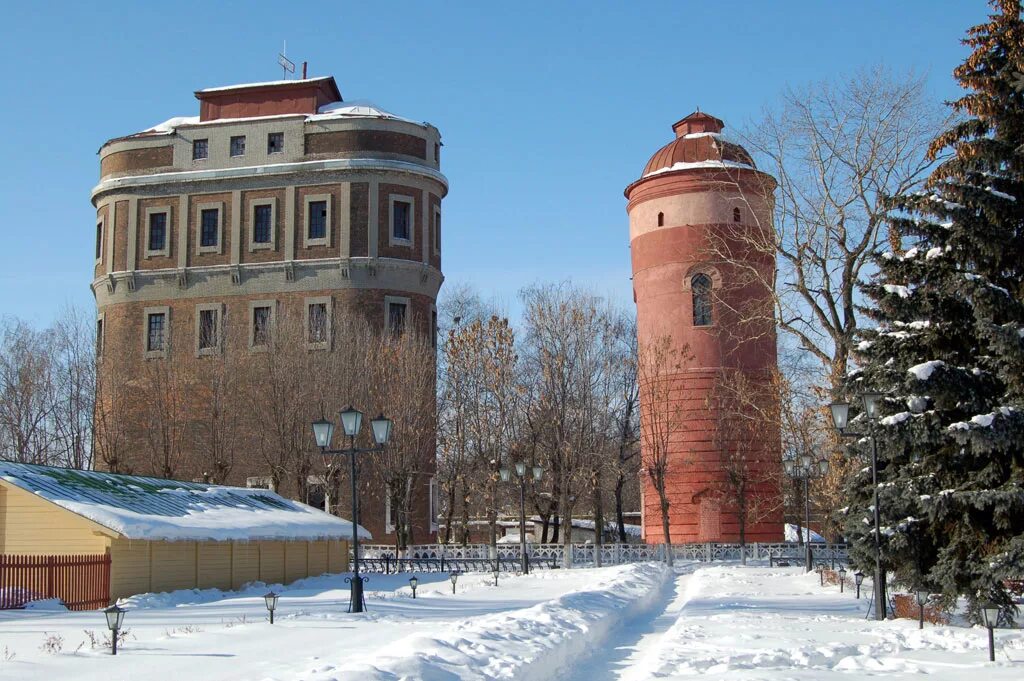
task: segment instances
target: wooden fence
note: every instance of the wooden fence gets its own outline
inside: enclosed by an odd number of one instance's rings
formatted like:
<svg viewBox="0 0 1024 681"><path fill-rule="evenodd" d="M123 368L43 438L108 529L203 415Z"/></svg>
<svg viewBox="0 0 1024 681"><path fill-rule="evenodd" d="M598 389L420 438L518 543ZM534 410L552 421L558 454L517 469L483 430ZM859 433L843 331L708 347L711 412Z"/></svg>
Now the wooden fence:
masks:
<svg viewBox="0 0 1024 681"><path fill-rule="evenodd" d="M109 554L101 555L62 555L42 556L20 555L0 555L0 609L20 608L30 601L57 598L70 610L86 610L106 607L109 603L111 558Z"/></svg>

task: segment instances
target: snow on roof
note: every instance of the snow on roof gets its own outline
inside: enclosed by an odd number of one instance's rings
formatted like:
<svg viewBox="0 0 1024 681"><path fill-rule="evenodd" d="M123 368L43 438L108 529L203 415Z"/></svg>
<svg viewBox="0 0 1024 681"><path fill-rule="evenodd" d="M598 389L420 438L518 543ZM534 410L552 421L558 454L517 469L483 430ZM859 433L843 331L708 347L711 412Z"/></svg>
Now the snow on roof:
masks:
<svg viewBox="0 0 1024 681"><path fill-rule="evenodd" d="M794 542L799 541L799 535L803 534L803 539L807 541L809 528L799 528L794 524L786 523L784 533L784 538L786 542ZM810 542L825 542L826 540L818 533L810 529Z"/></svg>
<svg viewBox="0 0 1024 681"><path fill-rule="evenodd" d="M180 116L173 117L157 125L143 131L139 134L152 133L160 133L169 134L174 132L177 127L185 125L192 125L197 124L201 121L199 116Z"/></svg>
<svg viewBox="0 0 1024 681"><path fill-rule="evenodd" d="M313 121L328 120L338 118L379 118L419 123L410 119L404 118L387 111L368 100L349 100L351 101L336 102L323 105L318 109L318 113L307 117L307 121Z"/></svg>
<svg viewBox="0 0 1024 681"><path fill-rule="evenodd" d="M643 177L647 177L667 172L694 169L735 169L756 170L752 165L740 162L725 160L706 160L697 162L677 162L672 165L646 173Z"/></svg>
<svg viewBox="0 0 1024 681"><path fill-rule="evenodd" d="M160 540L274 540L351 539L352 526L350 522L264 489L253 489L70 469L0 461L0 479L108 528L129 539ZM371 534L359 526L360 537L371 539Z"/></svg>
<svg viewBox="0 0 1024 681"><path fill-rule="evenodd" d="M270 86L274 86L286 84L305 84L328 80L332 78L331 76L318 77L303 79L282 80L237 84L203 89L196 91L196 94L210 93L224 91L256 87Z"/></svg>

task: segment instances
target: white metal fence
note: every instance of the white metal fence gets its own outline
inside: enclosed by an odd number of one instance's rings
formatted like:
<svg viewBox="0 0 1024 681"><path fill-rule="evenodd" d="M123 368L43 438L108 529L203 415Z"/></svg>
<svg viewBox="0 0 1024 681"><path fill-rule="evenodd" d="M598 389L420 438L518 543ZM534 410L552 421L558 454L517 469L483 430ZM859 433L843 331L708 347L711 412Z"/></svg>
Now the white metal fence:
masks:
<svg viewBox="0 0 1024 681"><path fill-rule="evenodd" d="M432 544L412 545L400 552L392 545L361 545L360 555L367 558L452 559L520 559L520 545L499 544L495 550L488 544ZM571 544L568 556L563 544L527 544L527 552L531 559L553 560L563 567L596 565L596 547L592 544ZM664 544L616 544L602 544L600 555L600 565L611 565L637 562L666 561L666 548ZM674 560L711 562L716 561L738 561L742 557L740 544L708 543L673 544L671 548ZM796 543L748 543L742 550L748 560L781 561L804 561L804 547ZM846 545L811 542L810 546L815 560L835 564L845 564L847 560Z"/></svg>

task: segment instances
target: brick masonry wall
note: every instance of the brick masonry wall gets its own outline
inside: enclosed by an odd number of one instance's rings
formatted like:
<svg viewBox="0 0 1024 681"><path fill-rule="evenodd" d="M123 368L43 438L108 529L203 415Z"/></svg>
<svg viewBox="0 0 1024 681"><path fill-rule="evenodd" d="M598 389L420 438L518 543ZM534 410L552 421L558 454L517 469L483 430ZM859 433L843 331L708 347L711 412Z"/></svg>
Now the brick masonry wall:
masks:
<svg viewBox="0 0 1024 681"><path fill-rule="evenodd" d="M305 146L306 154L314 157L319 156L339 157L364 156L369 152L410 156L420 159L426 160L426 140L416 136L397 132L377 130L341 130L322 133L306 133L305 138Z"/></svg>
<svg viewBox="0 0 1024 681"><path fill-rule="evenodd" d="M224 297L115 304L104 307L104 349L99 372L128 379L113 398L100 394L99 400L118 399L129 401L120 409L134 416L126 437L128 445L121 471L161 476L157 459L152 456L148 430L157 424L147 421L136 397L153 374L161 369L189 378L188 399L178 406L189 433L206 421L208 404L200 398L204 390L204 377L214 376L225 364L259 357L248 345L250 327L249 302L274 298L277 302L276 318L303 321L303 310L307 298L326 296L332 297L335 323L345 315L359 315L376 329L384 327L384 297L394 292L381 289L350 289ZM196 324L197 306L216 302L223 305L224 342L220 355L196 357ZM384 533L384 494L374 483L372 455L368 455L361 477L362 520L377 541L392 541L394 536ZM252 430L243 428L238 431L239 453L227 478L218 482L245 487L247 478L270 475L267 462L257 453L259 445ZM170 307L169 350L167 359L146 359L144 355L144 308L162 305ZM429 482L434 470L432 451L419 466L421 473L414 484L414 536L423 541L429 540L428 496ZM206 451L190 449L187 436L180 464L173 476L182 479L200 478L211 469ZM418 333L428 333L432 298L424 295L406 294L410 298L413 329ZM259 405L250 404L248 392L229 396L236 403L220 405L225 412L259 411ZM340 490L340 515L349 516L350 499L346 477ZM278 491L288 496L296 495L296 482L286 477ZM310 473L316 474L321 457L313 447L310 433L310 456L315 465ZM308 351L333 353L347 341L335 335L331 351ZM97 468L104 468L102 461L97 461ZM348 465L342 467L347 477Z"/></svg>
<svg viewBox="0 0 1024 681"><path fill-rule="evenodd" d="M150 171L173 166L173 146L147 147L115 152L103 157L101 161L101 177L117 177L125 175L140 174L144 171Z"/></svg>

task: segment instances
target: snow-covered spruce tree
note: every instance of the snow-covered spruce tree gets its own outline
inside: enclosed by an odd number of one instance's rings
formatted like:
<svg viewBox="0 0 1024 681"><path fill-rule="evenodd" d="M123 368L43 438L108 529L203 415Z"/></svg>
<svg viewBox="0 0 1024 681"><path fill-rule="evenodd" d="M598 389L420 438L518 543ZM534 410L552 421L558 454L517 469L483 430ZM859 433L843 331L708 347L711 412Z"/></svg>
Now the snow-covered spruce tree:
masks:
<svg viewBox="0 0 1024 681"><path fill-rule="evenodd" d="M971 617L977 622L979 604L991 598L1002 605L1007 620L1015 613L1001 580L1024 577L1024 86L1024 32L1020 0L994 0L997 13L969 31L965 42L974 52L953 74L968 92L951 104L963 118L935 140L929 152L934 159L949 154L930 175L925 191L894 199L892 222L903 238L904 252L884 254L878 261L879 275L863 290L876 305L868 311L878 328L863 333L859 349L861 368L852 373L845 384L850 396L870 389L885 393L883 417L875 428L879 450L880 501L884 565L909 587L924 585L941 593L946 604L966 595ZM873 563L870 470L865 468L851 482L847 528L855 563L864 570ZM870 442L861 439L850 449L862 456L870 456ZM853 423L865 429L863 417Z"/></svg>

